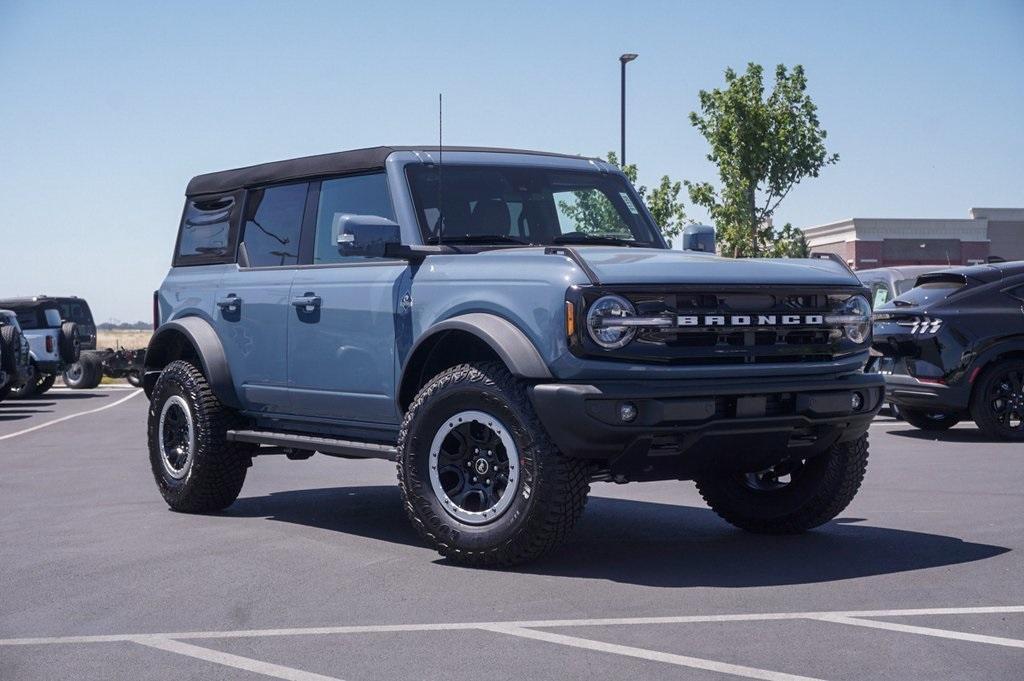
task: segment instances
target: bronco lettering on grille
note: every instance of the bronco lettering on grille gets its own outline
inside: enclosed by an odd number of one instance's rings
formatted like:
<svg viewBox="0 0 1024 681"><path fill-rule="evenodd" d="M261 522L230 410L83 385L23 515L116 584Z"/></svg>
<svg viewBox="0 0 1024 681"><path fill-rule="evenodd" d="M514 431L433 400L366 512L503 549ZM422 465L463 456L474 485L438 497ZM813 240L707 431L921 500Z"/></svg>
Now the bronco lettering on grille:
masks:
<svg viewBox="0 0 1024 681"><path fill-rule="evenodd" d="M824 322L824 316L819 314L806 315L796 314L789 314L777 315L678 315L677 320L677 326L696 327L700 326L711 327L717 326L726 327L762 327L785 326L821 326Z"/></svg>

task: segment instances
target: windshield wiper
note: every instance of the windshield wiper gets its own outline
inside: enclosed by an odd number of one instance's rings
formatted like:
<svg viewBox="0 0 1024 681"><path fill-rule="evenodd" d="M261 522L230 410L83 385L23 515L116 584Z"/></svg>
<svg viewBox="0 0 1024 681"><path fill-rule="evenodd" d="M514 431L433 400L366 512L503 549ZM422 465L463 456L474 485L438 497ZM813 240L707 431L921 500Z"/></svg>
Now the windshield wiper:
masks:
<svg viewBox="0 0 1024 681"><path fill-rule="evenodd" d="M577 244L589 243L635 247L642 247L651 246L650 242L644 242L607 236L572 233L557 236L552 239L552 242L558 244L568 244L572 243Z"/></svg>
<svg viewBox="0 0 1024 681"><path fill-rule="evenodd" d="M531 242L514 237L494 234L496 235L444 235L442 239L436 236L430 237L426 240L427 244L449 243L470 244L505 243L528 245L532 245Z"/></svg>

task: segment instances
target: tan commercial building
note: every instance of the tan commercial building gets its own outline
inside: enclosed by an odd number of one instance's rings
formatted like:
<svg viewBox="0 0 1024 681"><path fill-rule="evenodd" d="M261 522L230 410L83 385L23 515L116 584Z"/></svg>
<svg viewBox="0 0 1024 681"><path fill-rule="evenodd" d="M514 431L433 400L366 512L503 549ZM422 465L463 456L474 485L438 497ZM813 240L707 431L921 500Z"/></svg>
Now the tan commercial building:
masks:
<svg viewBox="0 0 1024 681"><path fill-rule="evenodd" d="M880 218L853 218L803 229L812 251L837 253L854 269L860 269L904 265L966 265L986 262L990 257L1006 260L1024 260L1024 208L972 208L966 219Z"/></svg>

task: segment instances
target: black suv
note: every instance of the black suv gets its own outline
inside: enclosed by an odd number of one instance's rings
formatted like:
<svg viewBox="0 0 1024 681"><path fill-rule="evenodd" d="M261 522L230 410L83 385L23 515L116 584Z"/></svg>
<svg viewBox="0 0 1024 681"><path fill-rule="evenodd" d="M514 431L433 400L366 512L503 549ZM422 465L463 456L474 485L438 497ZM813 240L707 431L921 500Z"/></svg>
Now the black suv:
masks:
<svg viewBox="0 0 1024 681"><path fill-rule="evenodd" d="M920 276L914 289L875 309L873 348L883 355L874 359L871 369L885 373L887 399L898 406L905 419L916 427L929 430L946 430L966 417L972 418L981 430L990 436L1010 440L1024 440L1024 261L949 269Z"/></svg>

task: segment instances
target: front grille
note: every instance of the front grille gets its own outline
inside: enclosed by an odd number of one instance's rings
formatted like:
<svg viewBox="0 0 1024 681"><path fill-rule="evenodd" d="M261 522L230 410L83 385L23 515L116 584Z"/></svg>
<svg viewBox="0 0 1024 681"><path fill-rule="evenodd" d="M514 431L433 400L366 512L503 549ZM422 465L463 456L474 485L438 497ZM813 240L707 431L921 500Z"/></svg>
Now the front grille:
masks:
<svg viewBox="0 0 1024 681"><path fill-rule="evenodd" d="M625 297L633 304L639 317L669 317L698 316L703 322L708 315L720 315L726 319L725 323L638 329L635 339L623 348L608 351L581 337L579 346L588 354L616 360L684 365L748 364L822 362L852 350L845 347L841 328L820 323L805 323L807 317L819 315L823 318L832 313L838 300L863 291L858 286L811 290L799 287L726 287L730 290L714 292L691 287L679 287L673 290L640 287L626 290L589 290L583 293L583 306L610 292ZM784 315L797 315L802 322L796 324L768 324L728 325L735 318L767 316L779 319Z"/></svg>

